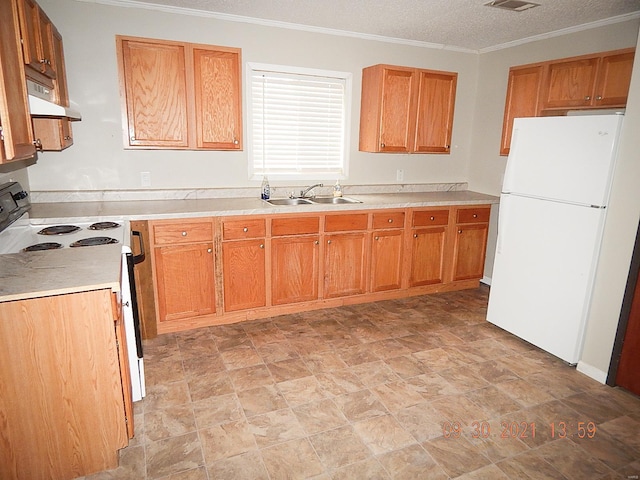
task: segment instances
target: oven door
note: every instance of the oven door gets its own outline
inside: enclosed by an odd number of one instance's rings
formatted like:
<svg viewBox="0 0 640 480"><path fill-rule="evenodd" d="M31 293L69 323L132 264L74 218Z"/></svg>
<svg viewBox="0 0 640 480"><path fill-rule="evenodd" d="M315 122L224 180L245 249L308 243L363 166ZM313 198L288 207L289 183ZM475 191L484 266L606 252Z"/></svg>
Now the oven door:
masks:
<svg viewBox="0 0 640 480"><path fill-rule="evenodd" d="M122 306L131 376L133 401L139 401L146 395L145 386L142 341L140 329L140 323L135 286L134 273L135 258L131 252L129 247L123 246L122 260L123 259L121 284Z"/></svg>

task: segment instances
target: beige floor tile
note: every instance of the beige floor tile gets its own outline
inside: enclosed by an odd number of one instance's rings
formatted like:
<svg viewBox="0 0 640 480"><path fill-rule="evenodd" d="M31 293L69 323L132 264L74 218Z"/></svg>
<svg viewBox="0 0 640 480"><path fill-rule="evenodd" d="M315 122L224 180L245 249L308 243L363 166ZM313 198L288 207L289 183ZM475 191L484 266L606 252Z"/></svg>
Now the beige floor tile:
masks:
<svg viewBox="0 0 640 480"><path fill-rule="evenodd" d="M168 437L179 436L187 433L196 431L196 425L193 411L192 404L184 404L182 405L172 406L165 409L156 409L148 411L144 415L144 434L147 442L160 440Z"/></svg>
<svg viewBox="0 0 640 480"><path fill-rule="evenodd" d="M332 400L328 399L315 401L293 408L293 411L301 425L309 436L324 431L336 428L344 425L349 422Z"/></svg>
<svg viewBox="0 0 640 480"><path fill-rule="evenodd" d="M202 448L206 465L210 465L213 463L222 459L231 457L257 449L257 446L249 425L245 420L231 422L217 425L199 430L199 436L202 443Z"/></svg>
<svg viewBox="0 0 640 480"><path fill-rule="evenodd" d="M228 374L224 371L219 373L212 373L205 375L196 376L192 377L187 380L190 396L192 401L199 401L222 395L229 394L234 392L234 387Z"/></svg>
<svg viewBox="0 0 640 480"><path fill-rule="evenodd" d="M353 428L363 441L373 453L377 455L400 449L416 443L416 441L391 415L387 415L367 419L356 423Z"/></svg>
<svg viewBox="0 0 640 480"><path fill-rule="evenodd" d="M147 469L147 478L152 479L157 479L168 475L187 470L190 470L203 465L203 452L197 432L193 432L182 436L168 438L154 442L150 442L145 445Z"/></svg>
<svg viewBox="0 0 640 480"><path fill-rule="evenodd" d="M341 468L334 471L332 475L332 480L352 480L356 479L379 480L386 480L391 478L382 465L374 458L370 458L363 461L352 464Z"/></svg>
<svg viewBox="0 0 640 480"><path fill-rule="evenodd" d="M381 360L379 361L366 363L351 367L351 371L356 374L363 384L368 387L399 380L401 378L386 364Z"/></svg>
<svg viewBox="0 0 640 480"><path fill-rule="evenodd" d="M327 469L336 469L365 459L371 456L371 452L354 431L352 425L349 425L326 431L309 437L310 441L321 461Z"/></svg>
<svg viewBox="0 0 640 480"><path fill-rule="evenodd" d="M293 412L286 407L285 409L274 411L253 417L248 419L250 430L254 435L257 445L261 448L299 438L304 437L306 434Z"/></svg>
<svg viewBox="0 0 640 480"><path fill-rule="evenodd" d="M214 425L236 421L243 419L243 409L235 393L208 398L192 404L196 423L199 430L200 429Z"/></svg>
<svg viewBox="0 0 640 480"><path fill-rule="evenodd" d="M265 413L287 407L286 401L282 395L277 389L275 385L268 385L261 387L237 392L237 395L247 417Z"/></svg>
<svg viewBox="0 0 640 480"><path fill-rule="evenodd" d="M324 469L321 463L308 440L304 439L298 439L283 443L261 450L261 453L266 467L271 479L303 479L322 474Z"/></svg>
<svg viewBox="0 0 640 480"><path fill-rule="evenodd" d="M312 374L302 359L298 358L294 359L286 360L268 364L266 364L276 382L286 381L308 376Z"/></svg>
<svg viewBox="0 0 640 480"><path fill-rule="evenodd" d="M316 377L322 387L329 395L336 396L355 392L364 389L365 385L360 380L358 376L349 369L343 370L316 374Z"/></svg>
<svg viewBox="0 0 640 480"><path fill-rule="evenodd" d="M250 480L270 480L263 462L261 454L257 451L251 451L245 453L225 458L213 463L207 467L209 479Z"/></svg>
<svg viewBox="0 0 640 480"><path fill-rule="evenodd" d="M490 460L475 446L462 435L460 438L452 438L438 437L423 443L422 446L447 474L454 477L477 470L490 464Z"/></svg>
<svg viewBox="0 0 640 480"><path fill-rule="evenodd" d="M444 480L450 478L444 471L420 445L412 445L400 450L394 451L378 456L377 459L390 475L394 479L405 479Z"/></svg>
<svg viewBox="0 0 640 480"><path fill-rule="evenodd" d="M369 418L387 414L387 410L375 395L369 390L361 390L356 392L351 393L340 396L334 398L334 401L346 418L353 422L363 420Z"/></svg>
<svg viewBox="0 0 640 480"><path fill-rule="evenodd" d="M383 384L377 386L371 387L371 391L376 394L388 411L393 412L421 403L424 399L418 389L408 382L402 380L396 382Z"/></svg>
<svg viewBox="0 0 640 480"><path fill-rule="evenodd" d="M278 383L277 388L282 394L289 405L289 406L293 407L325 398L326 394L317 379L313 376L309 376Z"/></svg>
<svg viewBox="0 0 640 480"><path fill-rule="evenodd" d="M267 385L271 385L275 383L275 381L266 365L261 364L253 366L238 369L229 371L228 375L236 390L240 391Z"/></svg>

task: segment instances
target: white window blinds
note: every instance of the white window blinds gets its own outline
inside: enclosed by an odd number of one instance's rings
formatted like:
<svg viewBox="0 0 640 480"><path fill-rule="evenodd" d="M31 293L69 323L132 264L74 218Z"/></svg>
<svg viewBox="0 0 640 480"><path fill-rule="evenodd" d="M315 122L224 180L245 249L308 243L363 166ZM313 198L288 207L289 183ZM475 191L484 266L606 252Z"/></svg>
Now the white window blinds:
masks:
<svg viewBox="0 0 640 480"><path fill-rule="evenodd" d="M275 178L327 178L344 177L346 173L346 161L348 102L349 74L322 75L326 72L301 73L300 69L287 72L285 66L277 69L256 68L250 70L250 170L253 177L264 175Z"/></svg>

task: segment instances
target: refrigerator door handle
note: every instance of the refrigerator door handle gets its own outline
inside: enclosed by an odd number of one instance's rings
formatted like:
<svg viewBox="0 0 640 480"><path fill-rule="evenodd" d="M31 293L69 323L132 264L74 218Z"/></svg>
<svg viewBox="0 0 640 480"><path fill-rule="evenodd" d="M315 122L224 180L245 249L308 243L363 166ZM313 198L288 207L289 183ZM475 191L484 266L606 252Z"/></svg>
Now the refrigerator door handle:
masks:
<svg viewBox="0 0 640 480"><path fill-rule="evenodd" d="M503 195L501 199L498 214L497 238L496 251L497 255L502 253L502 246L505 239L505 232L504 234L506 218L508 217L507 211L508 209L508 196Z"/></svg>

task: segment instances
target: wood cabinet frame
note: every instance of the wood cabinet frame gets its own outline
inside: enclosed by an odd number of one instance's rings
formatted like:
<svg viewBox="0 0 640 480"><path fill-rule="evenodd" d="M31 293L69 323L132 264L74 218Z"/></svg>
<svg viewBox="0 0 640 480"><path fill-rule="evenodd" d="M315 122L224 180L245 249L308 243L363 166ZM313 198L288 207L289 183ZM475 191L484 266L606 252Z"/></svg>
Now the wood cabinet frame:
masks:
<svg viewBox="0 0 640 480"><path fill-rule="evenodd" d="M477 270L461 278L454 278L457 263L476 266L484 264L490 206L464 205L398 209L328 211L150 221L149 226L151 250L162 248L179 248L180 244L172 245L172 236L155 234L157 226L198 224L202 227L194 244L212 241L205 233L213 228L214 260L203 267L212 271L215 277L215 306L213 310L157 322L157 333L173 332L203 326L235 322L329 307L477 287L483 272ZM416 232L434 232L442 238L438 252L428 248L419 255L436 255L430 262L439 266L439 275L424 281L413 281L415 251L412 244ZM472 248L460 248L456 236L460 225L479 231L483 234L470 239ZM152 265L157 311L162 312L157 296L162 293L161 266L152 254ZM245 285L228 277L234 265L244 269ZM376 244L375 236L391 238L394 242L387 252ZM295 289L281 283L287 276L306 280ZM346 273L347 277L334 282L331 275ZM388 263L390 252L397 256L397 264ZM291 262L281 255L297 255ZM433 215L436 225L430 226L429 219ZM465 252L471 252L472 258L465 257ZM335 245L340 250L331 250Z"/></svg>

